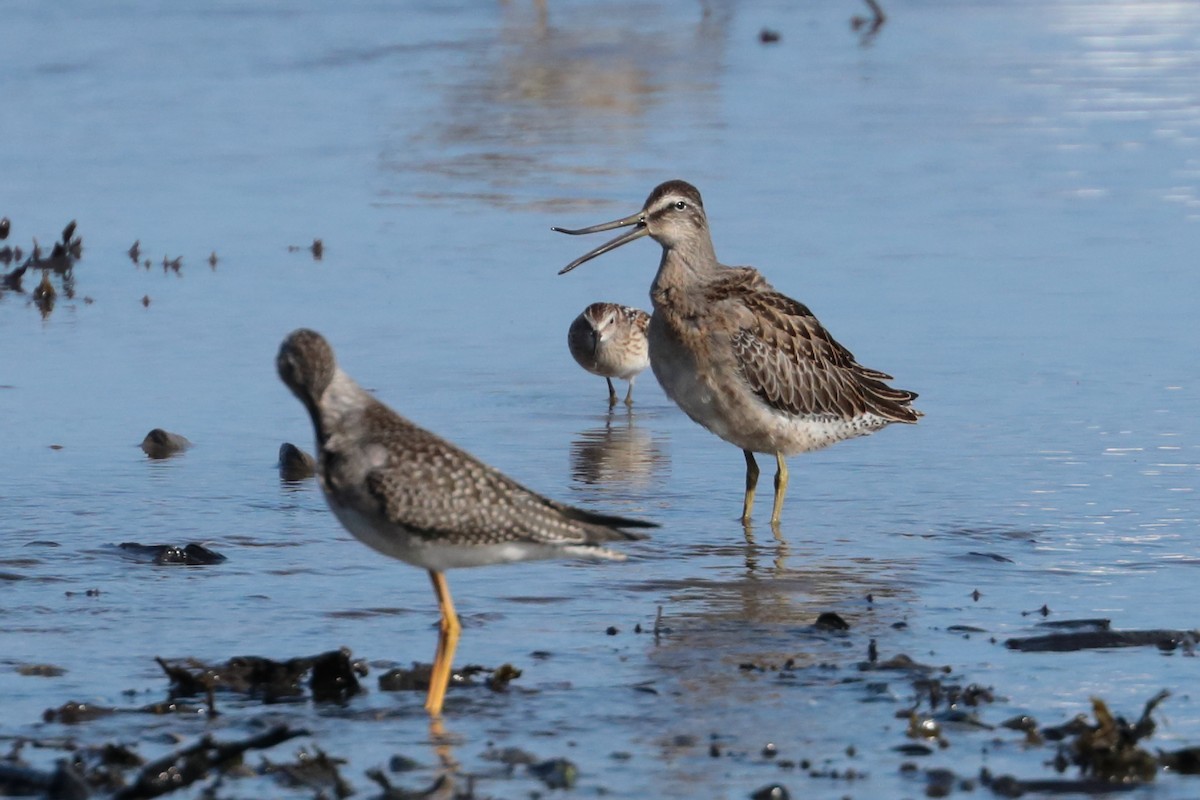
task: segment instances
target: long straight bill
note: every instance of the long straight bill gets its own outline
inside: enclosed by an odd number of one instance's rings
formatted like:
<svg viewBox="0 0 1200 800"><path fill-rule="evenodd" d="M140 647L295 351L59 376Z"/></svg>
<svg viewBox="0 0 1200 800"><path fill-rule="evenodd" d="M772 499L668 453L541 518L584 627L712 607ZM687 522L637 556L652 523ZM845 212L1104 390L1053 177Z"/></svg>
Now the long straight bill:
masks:
<svg viewBox="0 0 1200 800"><path fill-rule="evenodd" d="M644 215L640 212L629 217L581 229L566 229L552 226L552 230L570 235L581 235L604 231L632 225L637 227L596 248L575 260L559 271L559 275L565 274L582 264L596 257L625 244L647 235L648 231L644 221Z"/></svg>

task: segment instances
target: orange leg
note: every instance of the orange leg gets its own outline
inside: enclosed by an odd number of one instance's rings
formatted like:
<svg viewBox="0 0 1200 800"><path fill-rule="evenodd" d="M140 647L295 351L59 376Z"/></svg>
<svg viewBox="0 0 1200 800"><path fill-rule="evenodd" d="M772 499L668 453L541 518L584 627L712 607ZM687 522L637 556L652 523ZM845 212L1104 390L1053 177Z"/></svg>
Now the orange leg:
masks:
<svg viewBox="0 0 1200 800"><path fill-rule="evenodd" d="M441 615L440 619L438 644L430 677L430 687L425 707L432 717L440 716L452 669L452 663L461 630L446 579L443 573L431 570L429 574L437 597Z"/></svg>

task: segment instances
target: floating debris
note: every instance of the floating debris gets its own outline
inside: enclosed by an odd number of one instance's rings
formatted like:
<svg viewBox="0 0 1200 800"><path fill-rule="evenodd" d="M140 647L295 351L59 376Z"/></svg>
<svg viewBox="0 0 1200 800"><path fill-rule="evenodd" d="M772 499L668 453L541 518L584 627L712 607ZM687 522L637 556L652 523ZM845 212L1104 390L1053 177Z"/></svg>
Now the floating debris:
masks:
<svg viewBox="0 0 1200 800"><path fill-rule="evenodd" d="M49 315L53 310L55 302L57 296L57 292L50 281L49 272L43 272L41 281L38 286L33 292L33 300L41 312L44 317Z"/></svg>
<svg viewBox="0 0 1200 800"><path fill-rule="evenodd" d="M1085 619L1074 619L1054 621L1047 621L1036 623L1036 627L1042 628L1061 629L1078 629L1109 630L1111 627L1111 620L1107 618L1087 618Z"/></svg>
<svg viewBox="0 0 1200 800"><path fill-rule="evenodd" d="M135 266L139 265L140 255L141 255L140 244L140 239L134 242L127 252L129 257Z"/></svg>
<svg viewBox="0 0 1200 800"><path fill-rule="evenodd" d="M148 295L144 295L141 300L141 304L145 307L149 307L151 300Z"/></svg>
<svg viewBox="0 0 1200 800"><path fill-rule="evenodd" d="M763 44L771 44L779 42L781 38L780 32L767 28L763 28L759 34L759 42Z"/></svg>
<svg viewBox="0 0 1200 800"><path fill-rule="evenodd" d="M187 450L191 445L190 441L181 435L169 432L159 428L154 428L146 435L140 446L147 456L153 459L165 459ZM149 305L148 297L143 300L143 305Z"/></svg>
<svg viewBox="0 0 1200 800"><path fill-rule="evenodd" d="M550 789L571 789L575 784L578 777L578 769L574 763L564 758L555 758L534 764L530 764L527 768L528 772L539 779Z"/></svg>
<svg viewBox="0 0 1200 800"><path fill-rule="evenodd" d="M506 692L511 682L522 676L522 671L508 663L492 668L479 665L468 665L459 669L452 669L449 682L451 688L469 687L481 685L474 679L482 674L487 676L482 685L495 692ZM378 679L379 688L383 691L395 692L404 691L428 691L432 664L414 662L410 668L393 668L381 674Z"/></svg>
<svg viewBox="0 0 1200 800"><path fill-rule="evenodd" d="M219 260L217 255L215 251L212 251L207 259L211 269L215 270L217 266Z"/></svg>
<svg viewBox="0 0 1200 800"><path fill-rule="evenodd" d="M302 788L312 790L316 797L327 797L325 790L330 790L336 798L345 798L355 793L353 787L342 778L339 768L347 763L345 759L333 758L315 746L313 754L302 748L293 763L277 764L265 760L262 769L263 774L273 776L279 784L288 788Z"/></svg>
<svg viewBox="0 0 1200 800"><path fill-rule="evenodd" d="M4 288L19 292L23 292L22 283L22 279L28 268L27 263L7 273L3 277L3 284Z"/></svg>
<svg viewBox="0 0 1200 800"><path fill-rule="evenodd" d="M452 800L461 796L457 793L453 777L448 773L441 774L432 785L422 790L409 791L392 785L389 779L378 769L371 769L366 772L367 777L379 785L383 789L383 793L376 800ZM472 792L468 797L474 796Z"/></svg>
<svg viewBox="0 0 1200 800"><path fill-rule="evenodd" d="M306 247L295 245L288 245L288 252L298 252L303 250L307 250L311 253L314 260L322 260L324 251L324 245L322 239L317 238L313 240L312 244Z"/></svg>
<svg viewBox="0 0 1200 800"><path fill-rule="evenodd" d="M11 223L9 217L0 218L0 240L4 240L8 237L11 227Z"/></svg>
<svg viewBox="0 0 1200 800"><path fill-rule="evenodd" d="M76 724L86 722L116 714L118 710L114 708L85 703L69 702L55 709L48 709L43 712L43 722L59 722L63 724Z"/></svg>
<svg viewBox="0 0 1200 800"><path fill-rule="evenodd" d="M883 10L876 0L865 0L872 14L870 18L854 15L851 19L851 27L853 31L861 33L860 44L864 46L869 45L886 22L887 18Z"/></svg>
<svg viewBox="0 0 1200 800"><path fill-rule="evenodd" d="M1200 747L1189 747L1174 751L1159 753L1159 761L1162 767L1166 770L1186 775L1195 775L1200 774Z"/></svg>
<svg viewBox="0 0 1200 800"><path fill-rule="evenodd" d="M921 663L904 654L898 654L888 659L874 662L858 662L858 669L862 671L893 671L906 672L918 675L925 675L936 672L947 673L951 671L949 666L934 666Z"/></svg>
<svg viewBox="0 0 1200 800"><path fill-rule="evenodd" d="M493 670L487 679L486 684L488 688L495 692L502 692L507 691L509 684L514 680L522 676L522 670L515 668L512 664L505 663Z"/></svg>
<svg viewBox="0 0 1200 800"><path fill-rule="evenodd" d="M36 796L68 800L81 800L90 796L91 792L87 781L67 759L59 759L53 771L38 770L12 761L0 761L0 796Z"/></svg>
<svg viewBox="0 0 1200 800"><path fill-rule="evenodd" d="M1155 708L1169 696L1169 692L1162 690L1147 702L1139 719L1131 724L1121 717L1114 717L1102 699L1092 698L1093 711L1097 724L1084 727L1070 748L1070 761L1080 768L1082 774L1108 782L1125 783L1132 781L1153 781L1158 767L1157 758L1137 745L1138 741L1151 736L1157 727L1151 715Z"/></svg>
<svg viewBox="0 0 1200 800"><path fill-rule="evenodd" d="M146 765L131 784L112 795L112 800L146 800L171 792L205 778L212 772L222 772L231 767L242 764L244 752L253 749L266 749L294 738L309 735L308 731L301 729L294 730L285 725L278 725L263 733L238 741L222 743L216 741L209 735L202 736L197 742Z"/></svg>
<svg viewBox="0 0 1200 800"><path fill-rule="evenodd" d="M1140 717L1133 724L1113 714L1101 698L1091 698L1095 722L1090 724L1082 714L1062 725L1042 730L1042 736L1053 741L1074 737L1073 741L1060 745L1058 755L1054 762L1056 769L1061 773L1073 765L1079 768L1081 777L1077 779L1023 780L1010 775L993 777L985 770L981 775L981 782L989 786L995 793L1005 797L1018 797L1028 793L1058 794L1075 793L1096 795L1132 789L1153 781L1160 767L1167 768L1189 765L1189 749L1154 755L1138 745L1138 741L1151 737L1156 727L1151 714L1170 694L1164 689L1147 702Z"/></svg>
<svg viewBox="0 0 1200 800"><path fill-rule="evenodd" d="M33 305L38 308L44 319L50 315L60 294L71 300L75 297L73 267L82 254L82 239L74 235L78 225L73 219L63 230L61 240L55 242L48 257L43 257L43 250L37 239L33 237L33 249L28 258L23 258L24 254L20 247L6 246L0 249L0 264L7 265L18 261L20 266L0 276L0 291L24 292L22 281L28 269L39 269L43 271L42 277L32 294ZM6 239L11 229L11 223L6 216L3 220L5 234L1 239ZM51 277L59 278L60 285L56 287Z"/></svg>
<svg viewBox="0 0 1200 800"><path fill-rule="evenodd" d="M1186 652L1193 652L1200 637L1200 631L1188 631L1161 629L1149 630L1119 630L1102 629L1098 630L1063 632L1038 636L1008 639L1004 644L1010 649L1025 652L1067 652L1090 649L1149 646L1155 646L1164 650L1172 650L1183 647Z"/></svg>

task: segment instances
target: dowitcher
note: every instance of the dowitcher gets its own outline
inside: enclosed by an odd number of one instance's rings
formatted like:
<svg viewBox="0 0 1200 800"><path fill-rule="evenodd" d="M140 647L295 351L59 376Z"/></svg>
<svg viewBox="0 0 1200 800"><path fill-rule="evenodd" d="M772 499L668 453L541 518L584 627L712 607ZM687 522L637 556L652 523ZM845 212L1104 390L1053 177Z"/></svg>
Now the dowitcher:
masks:
<svg viewBox="0 0 1200 800"><path fill-rule="evenodd" d="M647 235L662 246L662 257L650 292L654 310L647 333L652 370L668 396L694 421L743 450L747 468L742 520L750 521L759 471L754 452L774 455L777 467L771 524L778 525L788 482L787 456L822 448L845 439L870 434L894 422L915 423L922 413L910 406L917 393L887 386L890 375L860 365L850 351L833 339L807 307L775 290L755 268L724 266L717 260L700 194L694 186L676 179L655 187L638 213L615 221L576 230L552 228L572 236L628 227L629 231L583 255L560 270L560 275L602 254Z"/></svg>
<svg viewBox="0 0 1200 800"><path fill-rule="evenodd" d="M340 523L359 540L384 554L428 570L440 609L439 636L425 709L434 717L440 716L460 629L444 571L449 569L566 556L621 560L625 556L602 546L604 542L642 539L644 535L622 529L654 527L653 523L600 514L557 503L526 488L438 436L411 423L369 394L337 366L332 348L319 333L301 328L285 338L276 360L280 377L307 409L315 426L317 450L317 475L325 498Z"/></svg>
<svg viewBox="0 0 1200 800"><path fill-rule="evenodd" d="M572 323L568 332L568 347L576 362L590 373L604 377L608 387L610 408L616 405L618 397L611 379L616 378L629 381L624 404L631 406L634 380L649 364L647 337L646 333L650 317L645 311L613 303L599 302L589 305Z"/></svg>

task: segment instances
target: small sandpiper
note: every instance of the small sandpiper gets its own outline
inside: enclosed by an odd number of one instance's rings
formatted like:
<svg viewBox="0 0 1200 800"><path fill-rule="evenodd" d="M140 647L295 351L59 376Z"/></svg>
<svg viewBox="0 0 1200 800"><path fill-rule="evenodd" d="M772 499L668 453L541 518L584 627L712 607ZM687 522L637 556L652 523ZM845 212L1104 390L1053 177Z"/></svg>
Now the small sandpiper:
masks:
<svg viewBox="0 0 1200 800"><path fill-rule="evenodd" d="M589 305L572 323L568 332L568 347L576 362L587 371L605 378L608 386L610 408L617 404L617 394L611 379L616 378L628 381L628 389L624 403L631 407L634 380L649 364L647 333L650 315L642 310L612 303L600 302Z"/></svg>
<svg viewBox="0 0 1200 800"><path fill-rule="evenodd" d="M629 231L583 255L560 270L560 275L606 252L647 235L662 245L662 258L650 292L654 310L647 334L652 369L667 395L693 420L744 451L746 479L742 521L750 521L759 471L754 452L773 454L777 460L772 526L779 524L788 478L785 457L822 448L845 439L870 434L894 422L915 423L922 413L910 406L917 393L887 386L890 375L860 365L850 351L834 340L806 306L776 291L755 268L726 266L717 261L700 193L686 181L672 180L655 187L638 213L615 221L576 230L552 228L572 236L632 226Z"/></svg>
<svg viewBox="0 0 1200 800"><path fill-rule="evenodd" d="M443 439L409 422L364 390L339 368L329 343L313 330L299 329L285 338L276 360L279 376L308 410L316 432L318 482L331 509L347 531L375 550L428 571L441 611L439 636L425 709L435 718L441 714L460 628L444 572L449 569L566 556L619 560L626 556L602 546L605 542L643 539L646 535L622 529L655 527L654 523L595 513L555 502L526 488Z"/></svg>

